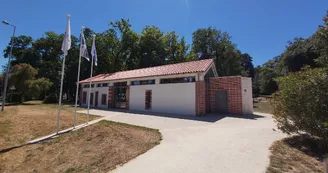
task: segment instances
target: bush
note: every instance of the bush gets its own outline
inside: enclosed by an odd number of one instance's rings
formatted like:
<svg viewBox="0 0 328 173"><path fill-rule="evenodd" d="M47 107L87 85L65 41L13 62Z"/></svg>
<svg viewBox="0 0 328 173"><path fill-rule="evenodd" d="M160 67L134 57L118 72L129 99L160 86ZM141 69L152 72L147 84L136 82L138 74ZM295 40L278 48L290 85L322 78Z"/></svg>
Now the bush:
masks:
<svg viewBox="0 0 328 173"><path fill-rule="evenodd" d="M57 103L58 101L56 94L52 93L48 95L48 97L47 95L43 101L43 103L47 103L45 104L52 103Z"/></svg>
<svg viewBox="0 0 328 173"><path fill-rule="evenodd" d="M279 129L288 134L303 134L305 133L328 141L328 73L327 69L317 68L319 69L304 69L299 72L292 73L284 77L281 77L276 80L279 87L278 93L274 94L272 102L274 109L275 118Z"/></svg>
<svg viewBox="0 0 328 173"><path fill-rule="evenodd" d="M10 103L8 102L15 103L20 103L21 101L21 94L17 93L13 92L15 93L10 93L12 92L6 94L6 102Z"/></svg>

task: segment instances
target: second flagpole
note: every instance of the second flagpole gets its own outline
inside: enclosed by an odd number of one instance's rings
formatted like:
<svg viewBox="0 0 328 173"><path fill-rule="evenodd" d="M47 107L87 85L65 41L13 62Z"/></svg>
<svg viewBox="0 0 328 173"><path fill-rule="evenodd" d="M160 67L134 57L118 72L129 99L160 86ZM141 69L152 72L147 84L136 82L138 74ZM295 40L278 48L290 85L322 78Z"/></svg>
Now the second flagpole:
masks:
<svg viewBox="0 0 328 173"><path fill-rule="evenodd" d="M92 55L91 60L92 58L91 62L91 66L90 77L89 87L88 102L88 110L87 108L88 121L90 121L90 116L89 112L90 106L90 97L92 89L91 83L92 85L92 79L91 79L93 75L92 76L93 72L93 66L94 62L94 58ZM94 34L93 34L92 36L93 38L93 43L96 35Z"/></svg>
<svg viewBox="0 0 328 173"><path fill-rule="evenodd" d="M74 119L74 130L76 126L76 116L77 108L77 104L79 89L79 83L80 73L81 59L81 55L82 49L81 51L82 45L82 36L81 34L80 43L80 48L79 57L78 70L76 88L75 104ZM81 32L83 35L84 30L84 26L82 26L81 28ZM81 102L81 97L80 100Z"/></svg>

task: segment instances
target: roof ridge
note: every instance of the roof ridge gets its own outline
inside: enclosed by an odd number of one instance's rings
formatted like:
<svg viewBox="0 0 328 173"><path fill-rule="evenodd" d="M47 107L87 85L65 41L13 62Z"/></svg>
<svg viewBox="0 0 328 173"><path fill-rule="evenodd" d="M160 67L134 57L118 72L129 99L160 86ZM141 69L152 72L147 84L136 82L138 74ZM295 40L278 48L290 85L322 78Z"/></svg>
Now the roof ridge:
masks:
<svg viewBox="0 0 328 173"><path fill-rule="evenodd" d="M146 67L137 69L130 70L118 71L110 74L113 74L120 72L137 71L135 70L149 69L161 67L170 66L183 64L195 62L206 61L213 61L213 59L211 58L209 59L196 60L190 61L177 63L171 64L162 65L150 67ZM103 73L105 74L109 74L110 73Z"/></svg>

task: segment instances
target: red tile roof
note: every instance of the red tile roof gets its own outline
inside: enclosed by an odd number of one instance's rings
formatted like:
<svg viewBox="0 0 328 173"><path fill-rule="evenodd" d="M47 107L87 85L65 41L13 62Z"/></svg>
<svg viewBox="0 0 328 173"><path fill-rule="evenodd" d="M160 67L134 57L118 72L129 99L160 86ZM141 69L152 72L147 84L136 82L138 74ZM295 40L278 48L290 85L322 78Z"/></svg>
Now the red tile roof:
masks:
<svg viewBox="0 0 328 173"><path fill-rule="evenodd" d="M126 79L139 78L146 77L159 76L172 75L189 73L204 72L210 67L214 60L210 59L206 59L204 60L193 61L187 62L160 66L145 68L126 71L122 71L114 73L105 74L101 74L88 79L87 79L80 81L80 83L84 83L92 81L93 82L107 81L118 80Z"/></svg>

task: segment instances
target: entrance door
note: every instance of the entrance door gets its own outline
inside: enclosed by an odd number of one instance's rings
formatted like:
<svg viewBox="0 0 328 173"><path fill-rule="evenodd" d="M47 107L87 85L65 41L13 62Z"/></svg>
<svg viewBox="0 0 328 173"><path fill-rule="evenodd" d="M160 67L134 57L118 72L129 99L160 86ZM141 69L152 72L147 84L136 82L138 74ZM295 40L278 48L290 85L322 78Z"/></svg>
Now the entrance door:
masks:
<svg viewBox="0 0 328 173"><path fill-rule="evenodd" d="M217 112L223 113L227 113L228 111L228 102L227 91L223 90L217 90L215 93L215 100L216 106L215 104Z"/></svg>
<svg viewBox="0 0 328 173"><path fill-rule="evenodd" d="M98 104L98 92L99 91L95 92L95 105L97 108Z"/></svg>
<svg viewBox="0 0 328 173"><path fill-rule="evenodd" d="M126 87L115 87L115 108L126 108Z"/></svg>

